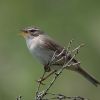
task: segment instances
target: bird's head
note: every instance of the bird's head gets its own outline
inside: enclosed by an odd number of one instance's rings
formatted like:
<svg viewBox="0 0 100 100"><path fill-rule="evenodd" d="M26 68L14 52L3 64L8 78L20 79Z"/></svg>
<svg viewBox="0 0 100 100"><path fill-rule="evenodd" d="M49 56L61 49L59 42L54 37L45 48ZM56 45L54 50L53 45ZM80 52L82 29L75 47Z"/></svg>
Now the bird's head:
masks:
<svg viewBox="0 0 100 100"><path fill-rule="evenodd" d="M43 31L42 32L39 28L35 27L28 27L21 30L21 35L25 38L33 38L38 36L44 34Z"/></svg>

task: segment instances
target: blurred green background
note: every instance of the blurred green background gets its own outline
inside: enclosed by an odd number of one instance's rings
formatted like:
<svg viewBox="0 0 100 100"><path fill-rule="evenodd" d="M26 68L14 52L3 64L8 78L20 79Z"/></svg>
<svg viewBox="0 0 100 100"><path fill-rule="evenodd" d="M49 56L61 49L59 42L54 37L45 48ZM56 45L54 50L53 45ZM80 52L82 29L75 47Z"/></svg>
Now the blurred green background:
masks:
<svg viewBox="0 0 100 100"><path fill-rule="evenodd" d="M21 95L23 96L25 100L32 100L34 96L36 89L37 85L35 81L36 80L41 76L43 72L43 68L41 64L35 59L32 57L27 48L24 39L18 35L20 33L20 29L24 28L25 27L34 25L39 27L43 30L47 32L52 37L60 43L65 46L67 46L68 42L72 39L74 39L73 47L75 47L79 44L85 42L86 46L82 48L79 55L78 54L78 59L80 59L81 65L92 74L99 80L100 80L100 1L98 0L0 0L0 100L15 100L17 96ZM56 82L54 86L52 87L51 92L57 93L61 93L67 96L77 96L77 95L85 97L90 98L90 100L99 100L100 98L100 87L96 88L90 83L82 77L76 73L69 71L64 71L64 72L61 76Z"/></svg>

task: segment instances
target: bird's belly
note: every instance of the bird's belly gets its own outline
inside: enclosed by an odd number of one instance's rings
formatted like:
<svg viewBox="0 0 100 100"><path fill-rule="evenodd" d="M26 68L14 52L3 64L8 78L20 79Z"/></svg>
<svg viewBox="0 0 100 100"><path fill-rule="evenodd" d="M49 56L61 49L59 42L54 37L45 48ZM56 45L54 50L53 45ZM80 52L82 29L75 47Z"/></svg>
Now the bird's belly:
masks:
<svg viewBox="0 0 100 100"><path fill-rule="evenodd" d="M48 64L51 59L53 55L53 51L48 50L44 50L46 49L39 47L41 48L38 47L36 48L33 49L35 50L31 50L32 55L34 56L44 65Z"/></svg>
<svg viewBox="0 0 100 100"><path fill-rule="evenodd" d="M34 51L33 49L31 50L30 50L33 56L35 56L40 62L41 63L44 65L48 64L52 58L52 57L54 53L54 52L49 50L45 50L42 48L34 48ZM62 66L54 65L50 66L49 66L51 70L58 70L62 68Z"/></svg>

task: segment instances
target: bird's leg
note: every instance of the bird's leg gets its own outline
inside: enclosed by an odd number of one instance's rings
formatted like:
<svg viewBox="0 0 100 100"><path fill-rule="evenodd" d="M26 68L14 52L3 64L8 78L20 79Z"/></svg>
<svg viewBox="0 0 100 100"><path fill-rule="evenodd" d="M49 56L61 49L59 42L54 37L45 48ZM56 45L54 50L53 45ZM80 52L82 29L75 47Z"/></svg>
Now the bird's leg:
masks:
<svg viewBox="0 0 100 100"><path fill-rule="evenodd" d="M42 76L42 78L41 76L39 80L36 81L38 82L43 85L44 85L42 82L42 80L44 77L46 73L45 69L44 72Z"/></svg>
<svg viewBox="0 0 100 100"><path fill-rule="evenodd" d="M54 70L51 72L46 76L41 79L41 81L43 81L47 79L49 77L57 71L55 70Z"/></svg>
<svg viewBox="0 0 100 100"><path fill-rule="evenodd" d="M40 84L44 84L42 82L52 75L52 74L56 72L55 70L51 72L49 71L51 71L50 67L49 66L49 62L48 64L44 66L44 72L42 76L37 82L42 83ZM50 72L46 77L45 75L46 73L47 72ZM44 77L44 76L45 76L45 77Z"/></svg>
<svg viewBox="0 0 100 100"><path fill-rule="evenodd" d="M49 77L54 73L57 71L55 70L51 72L46 76L44 78L44 76L46 72L44 72L44 74L42 76L37 82L42 83L40 84L44 85L43 81L47 79Z"/></svg>

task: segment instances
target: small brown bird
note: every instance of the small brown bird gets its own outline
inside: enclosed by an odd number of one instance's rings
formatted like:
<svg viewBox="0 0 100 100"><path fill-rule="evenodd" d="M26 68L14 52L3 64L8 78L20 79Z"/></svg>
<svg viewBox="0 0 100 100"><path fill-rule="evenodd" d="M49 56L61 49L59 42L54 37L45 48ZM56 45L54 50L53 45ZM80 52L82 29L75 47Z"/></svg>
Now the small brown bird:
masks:
<svg viewBox="0 0 100 100"><path fill-rule="evenodd" d="M26 27L28 28L24 28L22 31L22 34L24 37L26 41L27 46L32 55L36 57L43 65L44 66L44 70L47 72L53 71L57 71L62 68L63 64L64 66L65 59L63 59L59 62L55 63L51 66L48 66L49 63L54 53L57 51L57 54L61 53L64 48L58 44L44 32L38 28L34 27ZM76 65L71 66L67 69L77 72L83 76L88 80L94 85L96 86L100 85L100 82L98 81L84 70L84 69L80 67L80 64L76 64ZM67 55L67 50L64 52L63 52L62 56L66 56L66 62L68 62L72 57L71 55ZM79 62L75 59L74 59L70 62L73 63L77 63Z"/></svg>

